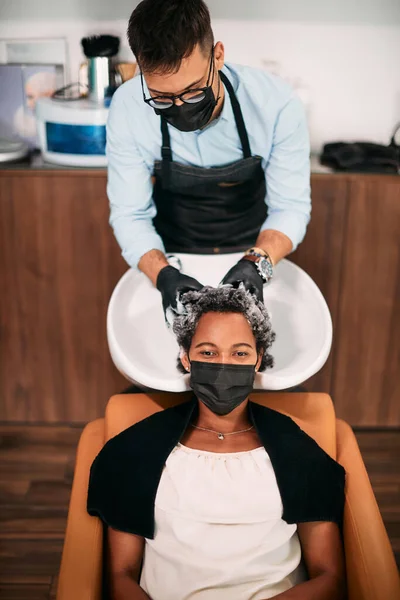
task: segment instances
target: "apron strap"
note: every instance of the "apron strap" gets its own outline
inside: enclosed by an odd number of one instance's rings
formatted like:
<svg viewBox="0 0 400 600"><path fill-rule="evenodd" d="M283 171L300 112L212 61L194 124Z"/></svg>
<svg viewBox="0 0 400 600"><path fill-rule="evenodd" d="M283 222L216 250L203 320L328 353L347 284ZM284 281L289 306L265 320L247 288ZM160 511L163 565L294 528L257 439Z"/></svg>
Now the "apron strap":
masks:
<svg viewBox="0 0 400 600"><path fill-rule="evenodd" d="M252 156L250 146L249 140L243 117L241 109L232 85L226 75L220 70L220 75L221 79L225 86L228 92L230 99L241 144L244 158L248 158Z"/></svg>
<svg viewBox="0 0 400 600"><path fill-rule="evenodd" d="M172 153L170 141L170 137L168 129L168 125L166 119L161 115L161 127L162 141L161 154L162 160L161 164L162 170L162 182L163 186L168 187L169 183L170 173L170 164L172 161Z"/></svg>
<svg viewBox="0 0 400 600"><path fill-rule="evenodd" d="M166 119L161 115L161 128L162 140L161 155L163 160L172 161L172 154L170 142L170 137L168 129L168 125Z"/></svg>

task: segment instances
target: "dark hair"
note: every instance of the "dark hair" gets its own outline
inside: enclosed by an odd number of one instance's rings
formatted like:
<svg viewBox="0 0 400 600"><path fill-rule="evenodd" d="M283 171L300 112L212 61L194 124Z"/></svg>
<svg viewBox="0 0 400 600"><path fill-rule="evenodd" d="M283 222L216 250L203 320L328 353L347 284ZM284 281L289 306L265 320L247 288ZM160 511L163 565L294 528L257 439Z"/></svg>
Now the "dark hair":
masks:
<svg viewBox="0 0 400 600"><path fill-rule="evenodd" d="M203 0L142 0L132 13L129 21L127 33L129 45L142 71L165 73L178 72L182 59L188 57L198 43L205 54L211 52L214 41L209 11Z"/></svg>
<svg viewBox="0 0 400 600"><path fill-rule="evenodd" d="M191 291L183 294L178 310L181 314L175 317L173 323L173 331L182 350L188 352L200 318L208 312L231 313L240 313L246 318L250 325L256 341L256 347L258 354L262 350L263 354L259 370L263 371L267 368L272 368L274 363L273 358L268 352L275 338L275 334L272 330L269 314L264 304L258 301L254 295L242 288L234 288L230 286L222 286L217 288L205 287L199 291ZM178 370L186 372L178 358Z"/></svg>

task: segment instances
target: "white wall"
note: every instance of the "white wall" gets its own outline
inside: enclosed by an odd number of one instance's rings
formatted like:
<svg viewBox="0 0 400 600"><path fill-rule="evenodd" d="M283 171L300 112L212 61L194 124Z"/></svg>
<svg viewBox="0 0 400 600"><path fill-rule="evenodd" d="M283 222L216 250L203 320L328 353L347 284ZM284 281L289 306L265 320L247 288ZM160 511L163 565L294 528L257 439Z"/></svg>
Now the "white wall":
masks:
<svg viewBox="0 0 400 600"><path fill-rule="evenodd" d="M313 149L318 149L325 141L358 139L387 143L396 122L400 121L400 27L314 24L281 22L252 22L244 24L239 22L217 21L214 27L215 35L224 40L229 60L262 66L263 59L275 60L282 65L282 74L292 79L300 78L309 87L310 111L309 120Z"/></svg>
<svg viewBox="0 0 400 600"><path fill-rule="evenodd" d="M205 0L214 19L299 21L306 22L388 25L400 24L400 0ZM140 0L0 0L0 19L19 19L23 21L39 21L47 19L107 20L127 19Z"/></svg>
<svg viewBox="0 0 400 600"><path fill-rule="evenodd" d="M300 80L307 86L310 103L310 126L313 149L318 150L324 142L339 139L347 140L356 139L387 143L396 122L400 120L400 25L374 25L256 20L213 19L213 25L216 38L225 42L227 60L262 67L267 61L276 61L282 74L292 80ZM120 36L123 44L121 54L122 59L132 59L131 53L125 41L126 19L109 21L66 20L6 21L0 22L0 38L47 37L65 36L69 42L70 72L71 80L76 80L79 63L84 59L80 47L80 37L95 33L112 33Z"/></svg>

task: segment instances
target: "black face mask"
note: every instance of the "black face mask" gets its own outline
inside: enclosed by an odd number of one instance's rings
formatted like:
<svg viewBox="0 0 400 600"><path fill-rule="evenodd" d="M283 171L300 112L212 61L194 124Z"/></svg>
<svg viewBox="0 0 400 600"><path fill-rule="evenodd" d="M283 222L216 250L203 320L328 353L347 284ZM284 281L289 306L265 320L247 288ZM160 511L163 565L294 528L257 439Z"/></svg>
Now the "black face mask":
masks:
<svg viewBox="0 0 400 600"><path fill-rule="evenodd" d="M168 123L183 132L195 131L206 126L210 120L218 101L215 96L211 86L208 86L205 92L205 97L199 102L192 104L184 103L179 106L174 104L169 108L160 110L154 109L156 114L164 117Z"/></svg>
<svg viewBox="0 0 400 600"><path fill-rule="evenodd" d="M214 413L221 416L229 413L245 401L253 389L255 376L255 365L240 365L232 364L210 363L199 361L191 361L191 375L190 384L197 398Z"/></svg>

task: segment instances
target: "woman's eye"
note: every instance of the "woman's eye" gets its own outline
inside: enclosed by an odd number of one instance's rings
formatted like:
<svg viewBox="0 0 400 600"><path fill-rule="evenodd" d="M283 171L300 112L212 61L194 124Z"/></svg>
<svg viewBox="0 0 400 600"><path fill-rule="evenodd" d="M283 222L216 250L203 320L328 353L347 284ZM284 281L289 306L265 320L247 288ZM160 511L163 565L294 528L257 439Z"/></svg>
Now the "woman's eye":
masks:
<svg viewBox="0 0 400 600"><path fill-rule="evenodd" d="M243 351L238 351L236 354L241 357L249 356L248 355L248 353Z"/></svg>
<svg viewBox="0 0 400 600"><path fill-rule="evenodd" d="M199 354L201 354L205 356L212 356L215 354L211 351L203 351Z"/></svg>

